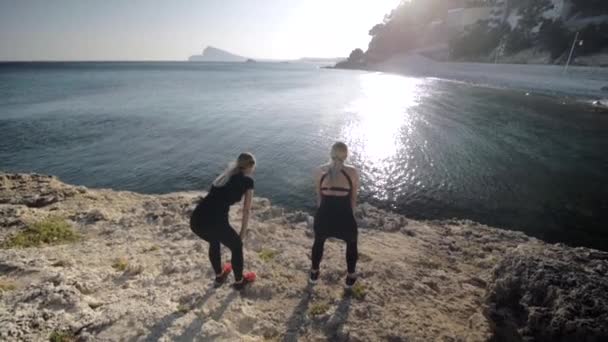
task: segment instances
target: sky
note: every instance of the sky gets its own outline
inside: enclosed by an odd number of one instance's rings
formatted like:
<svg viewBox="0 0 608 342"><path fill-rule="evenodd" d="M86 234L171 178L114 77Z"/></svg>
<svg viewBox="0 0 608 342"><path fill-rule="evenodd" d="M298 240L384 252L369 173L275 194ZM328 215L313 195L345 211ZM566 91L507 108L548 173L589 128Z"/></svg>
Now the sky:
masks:
<svg viewBox="0 0 608 342"><path fill-rule="evenodd" d="M0 60L185 60L191 55L201 53L204 47L209 45L251 58L292 59L303 57L345 57L356 47L366 49L370 39L368 31L398 4L400 0L114 0L0 0Z"/></svg>

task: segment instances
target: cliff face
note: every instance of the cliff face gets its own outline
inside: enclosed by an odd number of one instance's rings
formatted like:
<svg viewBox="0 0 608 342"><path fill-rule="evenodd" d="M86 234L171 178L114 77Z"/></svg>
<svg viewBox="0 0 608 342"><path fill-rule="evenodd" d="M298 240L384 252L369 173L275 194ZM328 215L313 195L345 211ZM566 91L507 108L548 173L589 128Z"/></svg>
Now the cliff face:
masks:
<svg viewBox="0 0 608 342"><path fill-rule="evenodd" d="M579 57L607 52L608 44L608 6L607 2L571 0L501 0L494 3L491 15L465 28L463 32L449 41L453 58L495 61L510 61L511 56L525 55L521 62L527 62L526 57L531 61L545 63L565 63L577 32L579 32L573 63Z"/></svg>
<svg viewBox="0 0 608 342"><path fill-rule="evenodd" d="M244 242L246 269L258 272L258 280L241 294L226 286L214 290L210 285L213 274L207 260L207 244L189 231L188 219L200 193L150 195L70 186L46 175L0 174L0 315L0 340L46 340L52 335L95 341L217 340L236 341L300 340L375 341L381 340L448 341L520 340L533 338L539 341L598 341L608 339L608 254L588 249L549 245L520 233L495 229L467 221L416 222L362 203L355 214L360 225L359 248L360 287L346 296L342 289L345 268L343 243L327 242L320 282L313 288L307 286L312 217L303 212L288 212L259 197L254 200L250 232ZM76 241L61 243L51 238L38 247L16 248L15 237L49 216L59 217L80 236ZM229 215L234 226L238 227L241 208L235 207Z"/></svg>
<svg viewBox="0 0 608 342"><path fill-rule="evenodd" d="M414 0L402 3L385 17L384 22L376 25L369 32L371 39L365 55L365 64L373 64L382 62L396 55L415 52L440 60L525 62L542 63L565 63L568 53L576 32L584 43L577 47L575 57L589 56L608 52L608 2L596 0L500 0L473 1ZM360 60L348 60L342 67L355 67L362 65ZM590 59L580 58L581 63L597 63L597 58ZM508 59L519 54L521 58Z"/></svg>

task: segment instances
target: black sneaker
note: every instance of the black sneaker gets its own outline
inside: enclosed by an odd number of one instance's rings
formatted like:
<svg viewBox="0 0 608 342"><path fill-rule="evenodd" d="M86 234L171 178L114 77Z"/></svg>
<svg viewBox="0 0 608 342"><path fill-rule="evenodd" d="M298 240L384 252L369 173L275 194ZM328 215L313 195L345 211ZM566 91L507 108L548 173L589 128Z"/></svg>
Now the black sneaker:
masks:
<svg viewBox="0 0 608 342"><path fill-rule="evenodd" d="M240 282L236 282L233 284L233 288L240 291L240 290L244 289L247 285L254 282L256 278L256 274L253 272L249 272L244 274L242 279Z"/></svg>
<svg viewBox="0 0 608 342"><path fill-rule="evenodd" d="M316 284L318 280L320 273L320 271L319 270L315 271L311 270L310 272L309 279L309 283L312 284Z"/></svg>
<svg viewBox="0 0 608 342"><path fill-rule="evenodd" d="M346 289L350 289L353 287L357 280L357 276L355 275L347 275L347 276L345 280L345 287Z"/></svg>
<svg viewBox="0 0 608 342"><path fill-rule="evenodd" d="M232 266L230 263L226 263L220 275L216 276L214 283L214 287L217 288L224 284L226 280L232 271Z"/></svg>

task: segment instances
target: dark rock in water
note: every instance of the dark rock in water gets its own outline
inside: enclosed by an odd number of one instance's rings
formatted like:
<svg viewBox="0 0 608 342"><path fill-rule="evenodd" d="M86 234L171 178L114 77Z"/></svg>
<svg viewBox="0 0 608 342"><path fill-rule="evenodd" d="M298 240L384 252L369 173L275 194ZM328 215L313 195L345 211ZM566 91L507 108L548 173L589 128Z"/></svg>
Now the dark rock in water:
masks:
<svg viewBox="0 0 608 342"><path fill-rule="evenodd" d="M597 111L604 112L608 112L608 100L596 100L592 102L592 105L596 112Z"/></svg>
<svg viewBox="0 0 608 342"><path fill-rule="evenodd" d="M605 86L600 89L603 91L608 92L608 86Z"/></svg>
<svg viewBox="0 0 608 342"><path fill-rule="evenodd" d="M487 314L494 324L494 341L608 341L608 279L606 275L608 253L597 252L582 248L566 251L556 248L549 248L541 253L526 253L521 247L505 257L494 270L494 280L489 289L488 301L489 307Z"/></svg>
<svg viewBox="0 0 608 342"><path fill-rule="evenodd" d="M339 62L333 68L340 69L366 69L367 65L365 53L360 49L354 49L351 53L347 59Z"/></svg>
<svg viewBox="0 0 608 342"><path fill-rule="evenodd" d="M364 70L368 67L365 63L346 61L341 61L343 62L339 62L332 68L335 69L349 69L360 70Z"/></svg>

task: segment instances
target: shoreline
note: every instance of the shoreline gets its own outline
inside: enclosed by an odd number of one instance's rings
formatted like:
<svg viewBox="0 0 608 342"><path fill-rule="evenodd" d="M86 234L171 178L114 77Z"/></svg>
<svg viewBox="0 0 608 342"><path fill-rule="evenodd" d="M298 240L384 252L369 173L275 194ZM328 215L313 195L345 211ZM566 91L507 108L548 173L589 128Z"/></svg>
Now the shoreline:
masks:
<svg viewBox="0 0 608 342"><path fill-rule="evenodd" d="M563 73L563 66L539 64L503 64L460 62L438 62L422 56L413 54L394 56L383 62L370 65L361 70L393 73L406 76L427 77L463 82L479 86L487 86L555 96L577 97L583 99L590 104L594 100L608 99L608 68L604 67L570 66L567 73Z"/></svg>
<svg viewBox="0 0 608 342"><path fill-rule="evenodd" d="M519 232L507 231L467 221L417 221L361 203L354 216L369 228L359 228L359 289L356 296L343 296L342 285L345 269L343 243L327 242L319 284L312 289L306 285L310 248L312 244L311 216L304 212L288 212L263 198L254 198L249 232L244 242L245 269L257 271L259 279L241 294L227 286L217 289L210 288L213 273L207 259L207 244L192 233L187 222L201 191L152 195L68 185L53 177L31 174L0 174L0 242L48 216L61 216L82 238L75 242L37 247L0 249L0 284L13 284L0 290L0 339L44 340L58 331L83 341L108 341L127 338L135 341L188 339L313 341L317 340L372 341L389 339L482 341L507 336L545 340L589 338L599 340L608 337L608 252L548 244ZM235 205L229 214L232 225L239 227L241 208ZM230 254L224 249L224 261Z"/></svg>

